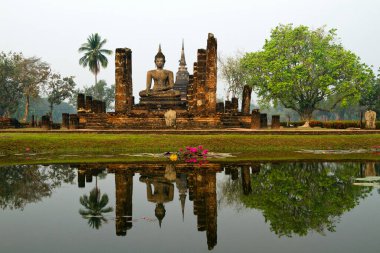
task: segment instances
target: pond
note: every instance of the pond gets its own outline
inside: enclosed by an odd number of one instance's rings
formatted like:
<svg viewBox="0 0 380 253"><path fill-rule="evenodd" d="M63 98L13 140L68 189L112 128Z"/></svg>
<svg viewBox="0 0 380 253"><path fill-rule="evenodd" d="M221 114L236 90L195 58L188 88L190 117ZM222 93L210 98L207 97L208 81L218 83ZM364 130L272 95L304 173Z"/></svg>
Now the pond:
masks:
<svg viewBox="0 0 380 253"><path fill-rule="evenodd" d="M166 163L106 164L19 165L0 167L0 242L1 252L208 252L379 252L378 234L380 227L380 163L370 162L247 162L243 163L208 163L199 168L183 164Z"/></svg>

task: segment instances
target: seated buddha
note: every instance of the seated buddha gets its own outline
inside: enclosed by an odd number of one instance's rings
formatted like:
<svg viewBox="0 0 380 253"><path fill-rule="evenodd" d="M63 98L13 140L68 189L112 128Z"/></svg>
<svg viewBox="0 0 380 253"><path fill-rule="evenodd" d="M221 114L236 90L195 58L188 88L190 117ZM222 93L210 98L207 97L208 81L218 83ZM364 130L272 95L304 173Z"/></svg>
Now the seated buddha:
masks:
<svg viewBox="0 0 380 253"><path fill-rule="evenodd" d="M147 74L146 89L139 92L140 97L156 97L160 98L160 97L164 98L171 97L180 97L180 91L173 89L174 85L174 76L172 71L163 68L165 63L165 57L161 50L161 46L159 46L159 50L155 57L155 64L157 69L148 71ZM151 87L152 79L154 80L153 90Z"/></svg>

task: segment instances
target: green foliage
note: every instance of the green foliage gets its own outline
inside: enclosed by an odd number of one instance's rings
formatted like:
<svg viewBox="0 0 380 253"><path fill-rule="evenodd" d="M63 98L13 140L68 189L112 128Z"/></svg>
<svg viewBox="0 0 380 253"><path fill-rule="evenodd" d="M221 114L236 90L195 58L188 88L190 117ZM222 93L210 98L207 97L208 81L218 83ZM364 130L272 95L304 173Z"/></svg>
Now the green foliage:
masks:
<svg viewBox="0 0 380 253"><path fill-rule="evenodd" d="M76 84L74 81L72 75L71 77L67 77L61 78L60 74L52 74L49 76L49 80L47 83L46 88L46 92L48 95L47 99L50 105L50 114L52 117L53 111L53 106L61 104L64 100L70 97L74 91L74 88Z"/></svg>
<svg viewBox="0 0 380 253"><path fill-rule="evenodd" d="M0 56L0 110L1 114L10 114L16 111L21 97L24 97L25 103L24 121L27 119L29 111L29 104L30 98L35 98L39 96L42 86L45 84L50 72L50 67L46 62L42 62L41 59L34 57L26 58L20 53L8 53L10 54L1 53Z"/></svg>
<svg viewBox="0 0 380 253"><path fill-rule="evenodd" d="M302 119L310 120L314 111L318 109L330 110L339 105L352 104L359 101L362 92L368 89L374 79L373 71L366 65L360 62L360 58L353 53L344 49L342 45L337 42L336 30L325 31L324 27L312 30L305 26L280 25L272 30L270 39L266 41L262 51L246 54L242 60L242 64L249 74L247 78L249 84L255 88L260 98L265 102L279 103L298 112ZM321 103L331 99L329 108L320 108Z"/></svg>
<svg viewBox="0 0 380 253"><path fill-rule="evenodd" d="M280 236L288 236L297 235L304 236L313 231L323 234L327 231L333 232L340 217L347 211L353 208L358 204L360 199L365 198L372 188L367 187L358 187L353 185L354 178L359 176L360 168L357 164L345 163L341 164L335 163L285 163L278 164L274 163L262 165L258 174L252 175L251 180L252 193L248 195L241 194L231 193L233 197L239 196L236 200L242 203L249 208L254 208L262 211L265 221L270 223L271 231Z"/></svg>
<svg viewBox="0 0 380 253"><path fill-rule="evenodd" d="M108 60L105 55L111 55L113 51L106 49L102 48L107 41L106 39L102 40L98 33L96 33L91 35L87 38L87 42L82 44L78 51L85 54L79 60L79 64L84 67L88 66L90 70L95 76L95 84L97 84L97 75L100 70L100 66L106 68L108 64Z"/></svg>
<svg viewBox="0 0 380 253"><path fill-rule="evenodd" d="M379 73L377 77L376 81L371 82L371 85L369 85L368 90L362 92L361 98L360 101L360 105L364 107L366 109L373 110L380 114L380 70L379 68Z"/></svg>
<svg viewBox="0 0 380 253"><path fill-rule="evenodd" d="M48 79L50 72L50 67L48 63L44 62L39 58L33 57L28 58L24 58L20 63L18 67L17 76L17 81L21 86L25 100L25 110L24 115L22 121L26 121L29 114L30 98L35 98L39 96L42 89L43 85L45 85Z"/></svg>
<svg viewBox="0 0 380 253"><path fill-rule="evenodd" d="M8 116L16 111L19 104L19 102L22 97L22 89L20 84L17 80L17 77L19 69L18 67L23 58L22 53L7 53L1 52L0 55L0 115Z"/></svg>
<svg viewBox="0 0 380 253"><path fill-rule="evenodd" d="M70 103L74 106L76 107L77 100L77 96L79 93L83 93L87 96L92 96L93 99L101 100L106 102L106 108L108 109L112 109L113 107L113 103L115 100L115 86L114 84L109 87L108 88L107 84L105 80L99 80L96 84L88 87L86 86L82 89L78 89L73 92L73 96L70 99Z"/></svg>

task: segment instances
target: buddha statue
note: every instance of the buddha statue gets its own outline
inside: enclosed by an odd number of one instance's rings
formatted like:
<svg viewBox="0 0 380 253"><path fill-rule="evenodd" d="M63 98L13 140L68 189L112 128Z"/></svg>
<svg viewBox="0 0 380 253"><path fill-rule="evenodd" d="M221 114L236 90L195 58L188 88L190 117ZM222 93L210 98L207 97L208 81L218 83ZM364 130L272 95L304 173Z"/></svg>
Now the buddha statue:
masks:
<svg viewBox="0 0 380 253"><path fill-rule="evenodd" d="M161 50L161 46L160 44L158 52L155 57L155 64L157 69L148 71L147 74L146 89L139 92L140 97L156 97L160 98L160 97L164 98L171 97L180 97L180 91L174 90L174 83L173 72L169 70L163 69L165 62L165 57ZM154 80L153 90L151 87L152 79Z"/></svg>

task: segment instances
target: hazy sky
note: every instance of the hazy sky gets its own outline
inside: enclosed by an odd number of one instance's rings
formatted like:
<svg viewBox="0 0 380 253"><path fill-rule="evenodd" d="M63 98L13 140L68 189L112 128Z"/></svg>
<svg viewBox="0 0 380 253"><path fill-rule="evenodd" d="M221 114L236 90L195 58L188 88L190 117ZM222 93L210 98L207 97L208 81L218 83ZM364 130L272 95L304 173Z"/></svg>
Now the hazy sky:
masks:
<svg viewBox="0 0 380 253"><path fill-rule="evenodd" d="M65 75L74 75L79 86L92 85L94 81L93 74L78 64L80 55L77 50L90 34L96 32L108 41L105 48L114 50L119 47L132 48L134 93L137 99L138 91L145 88L146 71L154 68L154 58L160 42L166 58L165 68L177 72L182 39L185 39L185 51L189 72L192 73L192 65L196 58L196 49L206 47L207 33L213 32L218 41L218 54L231 55L238 50L246 52L259 50L270 33L271 29L280 24L292 23L296 25L302 24L314 28L325 25L329 28L336 28L343 45L361 57L363 62L373 66L377 70L380 66L380 0L259 0L236 0L232 1L220 0L192 0L186 1L174 0L47 0L0 0L0 51L8 51L23 52L25 56L36 56L51 64L53 70ZM105 79L109 85L114 83L114 55L111 55L107 69L101 69L98 79ZM224 94L221 80L218 85L218 95Z"/></svg>

